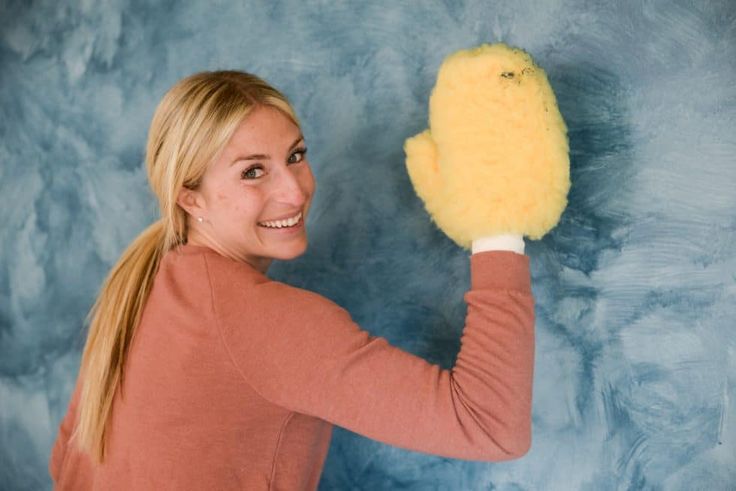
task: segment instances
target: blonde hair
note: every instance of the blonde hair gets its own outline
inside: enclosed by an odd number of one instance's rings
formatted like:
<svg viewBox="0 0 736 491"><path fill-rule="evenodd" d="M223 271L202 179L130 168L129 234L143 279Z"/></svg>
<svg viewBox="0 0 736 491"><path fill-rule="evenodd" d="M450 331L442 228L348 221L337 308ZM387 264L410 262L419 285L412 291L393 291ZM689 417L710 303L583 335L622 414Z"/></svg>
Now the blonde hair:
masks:
<svg viewBox="0 0 736 491"><path fill-rule="evenodd" d="M81 451L88 453L96 463L103 463L105 456L105 437L112 414L114 395L123 382L125 360L160 261L165 252L187 240L187 213L176 203L181 187L196 189L208 165L224 147L242 120L257 106L271 106L281 111L299 127L299 122L287 98L263 80L249 73L233 71L198 72L178 82L166 93L156 109L150 127L146 149L146 164L149 182L159 202L161 218L146 229L128 246L105 280L98 297L87 318L91 320L80 368L83 383L78 406L78 423L71 437Z"/></svg>

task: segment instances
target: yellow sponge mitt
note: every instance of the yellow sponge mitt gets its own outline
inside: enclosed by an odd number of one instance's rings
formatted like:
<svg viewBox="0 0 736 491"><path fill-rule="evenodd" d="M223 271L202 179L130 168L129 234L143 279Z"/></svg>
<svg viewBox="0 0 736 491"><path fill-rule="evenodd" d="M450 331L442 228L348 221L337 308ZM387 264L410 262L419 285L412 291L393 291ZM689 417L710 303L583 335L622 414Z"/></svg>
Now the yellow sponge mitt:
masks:
<svg viewBox="0 0 736 491"><path fill-rule="evenodd" d="M492 235L512 233L538 240L557 224L566 206L569 187L569 151L566 126L545 73L525 51L498 42L452 53L442 63L429 103L429 129L407 139L404 146L407 169L414 188L435 223L460 246L467 249L474 239Z"/></svg>

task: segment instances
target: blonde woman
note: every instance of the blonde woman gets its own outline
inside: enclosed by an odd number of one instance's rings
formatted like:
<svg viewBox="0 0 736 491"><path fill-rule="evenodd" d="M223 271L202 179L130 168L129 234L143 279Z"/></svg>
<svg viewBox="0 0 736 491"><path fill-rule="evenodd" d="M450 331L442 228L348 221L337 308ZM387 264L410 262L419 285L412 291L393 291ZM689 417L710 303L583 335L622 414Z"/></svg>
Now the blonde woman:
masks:
<svg viewBox="0 0 736 491"><path fill-rule="evenodd" d="M532 377L534 350L534 309L528 259L520 236L486 238L473 244L470 288L464 297L468 308L461 349L453 370L445 370L363 331L343 308L320 295L269 279L266 272L273 259L290 260L307 250L306 220L316 187L299 122L286 98L262 79L239 71L200 72L177 83L164 97L154 115L145 152L149 181L160 203L161 217L131 244L110 273L91 312L91 322L76 386L50 457L49 470L58 490L141 490L316 489L335 425L401 448L458 459L500 461L522 457L530 448Z"/></svg>

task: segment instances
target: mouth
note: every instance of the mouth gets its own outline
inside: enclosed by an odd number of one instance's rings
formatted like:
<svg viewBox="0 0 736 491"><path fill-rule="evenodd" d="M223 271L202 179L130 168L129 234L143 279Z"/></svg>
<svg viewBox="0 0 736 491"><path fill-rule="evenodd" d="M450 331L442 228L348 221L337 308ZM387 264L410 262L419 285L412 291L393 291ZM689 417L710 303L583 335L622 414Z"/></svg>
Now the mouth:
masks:
<svg viewBox="0 0 736 491"><path fill-rule="evenodd" d="M301 211L292 217L280 220L257 222L258 226L271 229L281 229L296 228L302 225L302 213Z"/></svg>

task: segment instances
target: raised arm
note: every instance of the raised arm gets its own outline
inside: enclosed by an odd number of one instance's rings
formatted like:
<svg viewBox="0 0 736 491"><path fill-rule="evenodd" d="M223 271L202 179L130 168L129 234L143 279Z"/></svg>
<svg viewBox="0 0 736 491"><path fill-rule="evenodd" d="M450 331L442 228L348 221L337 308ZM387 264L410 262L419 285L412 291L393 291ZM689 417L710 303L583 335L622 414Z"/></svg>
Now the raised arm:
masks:
<svg viewBox="0 0 736 491"><path fill-rule="evenodd" d="M531 439L531 410L534 351L534 305L530 287L529 257L509 251L486 251L471 255L471 288L465 295L468 311L456 365L449 371L389 344L385 338L373 336L355 323L346 310L318 294L269 280L249 285L231 268L210 255L206 259L212 286L214 306L225 347L244 380L265 399L294 411L315 416L370 438L406 449L447 457L483 461L498 461L516 458L527 452Z"/></svg>

